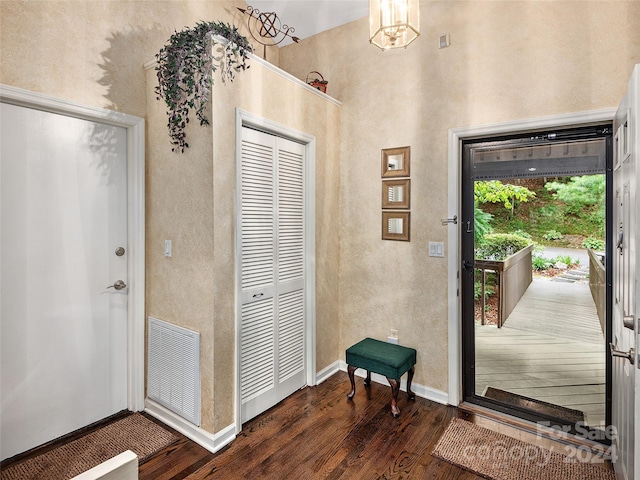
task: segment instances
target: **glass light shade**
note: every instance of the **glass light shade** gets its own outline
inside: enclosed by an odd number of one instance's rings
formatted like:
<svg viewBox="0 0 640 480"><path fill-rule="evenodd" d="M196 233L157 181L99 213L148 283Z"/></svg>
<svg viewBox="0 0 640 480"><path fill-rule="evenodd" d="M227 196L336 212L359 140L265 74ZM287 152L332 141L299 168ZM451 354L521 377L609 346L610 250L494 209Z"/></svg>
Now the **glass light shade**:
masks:
<svg viewBox="0 0 640 480"><path fill-rule="evenodd" d="M419 0L370 0L370 42L383 50L394 48L405 48L419 36Z"/></svg>

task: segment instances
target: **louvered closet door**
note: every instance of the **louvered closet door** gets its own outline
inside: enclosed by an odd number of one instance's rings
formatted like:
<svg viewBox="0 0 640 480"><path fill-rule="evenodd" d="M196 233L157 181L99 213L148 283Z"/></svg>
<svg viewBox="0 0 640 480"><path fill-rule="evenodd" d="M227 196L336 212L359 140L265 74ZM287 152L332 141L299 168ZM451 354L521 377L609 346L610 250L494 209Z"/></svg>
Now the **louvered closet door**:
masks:
<svg viewBox="0 0 640 480"><path fill-rule="evenodd" d="M266 410L305 385L304 366L305 307L304 294L304 146L275 136L244 128L242 134L240 230L242 307L240 324L241 352L240 366L242 418L243 422Z"/></svg>

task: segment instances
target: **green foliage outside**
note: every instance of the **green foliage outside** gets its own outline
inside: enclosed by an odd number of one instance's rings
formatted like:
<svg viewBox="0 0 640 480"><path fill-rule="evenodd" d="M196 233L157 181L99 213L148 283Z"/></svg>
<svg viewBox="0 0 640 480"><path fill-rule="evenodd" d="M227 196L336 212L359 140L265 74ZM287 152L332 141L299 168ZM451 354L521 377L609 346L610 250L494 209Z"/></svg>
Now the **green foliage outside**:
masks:
<svg viewBox="0 0 640 480"><path fill-rule="evenodd" d="M517 233L525 232L529 238L538 244L584 248L588 247L600 250L604 248L605 221L605 175L592 175L590 176L549 179L545 182L544 178L522 180L523 185L512 185L503 189L500 181L475 182L474 197L483 212L492 216L489 225L494 232ZM510 191L518 191L523 195L508 202L497 203L489 201L507 197ZM533 195L523 194L523 189L530 191ZM476 244L481 243L481 239L476 238ZM519 180L510 180L515 184ZM522 187L516 189L510 187Z"/></svg>
<svg viewBox="0 0 640 480"><path fill-rule="evenodd" d="M580 261L579 259L573 259L571 256L567 255L558 255L554 260L554 264L561 263L562 263L568 266L579 265Z"/></svg>
<svg viewBox="0 0 640 480"><path fill-rule="evenodd" d="M511 184L505 184L497 180L476 182L474 186L474 200L481 204L489 203L496 204L501 204L513 215L515 208L518 203L523 203L528 202L531 198L535 197L535 193L525 187Z"/></svg>
<svg viewBox="0 0 640 480"><path fill-rule="evenodd" d="M531 244L531 240L524 237L512 234L498 233L485 235L482 244L476 245L475 254L475 258L479 259L501 261Z"/></svg>
<svg viewBox="0 0 640 480"><path fill-rule="evenodd" d="M555 230L550 230L543 234L543 239L551 241L555 240L559 240L563 238L563 235L559 232Z"/></svg>
<svg viewBox="0 0 640 480"><path fill-rule="evenodd" d="M485 235L493 233L493 227L491 226L491 222L493 215L483 211L478 205L477 200L474 204L474 239L476 244L481 244Z"/></svg>
<svg viewBox="0 0 640 480"><path fill-rule="evenodd" d="M540 256L533 256L532 259L532 266L533 270L539 271L546 270L550 268L555 264L554 260Z"/></svg>
<svg viewBox="0 0 640 480"><path fill-rule="evenodd" d="M481 298L482 294L482 286L480 281L476 281L474 284L474 300L478 300ZM486 285L485 288L485 301L487 301L490 295L494 293L495 293L495 291L494 287L490 285Z"/></svg>
<svg viewBox="0 0 640 480"><path fill-rule="evenodd" d="M566 212L570 214L579 215L584 207L588 206L597 205L604 219L605 199L605 177L602 175L588 175L590 176L570 177L568 180L549 182L544 186L547 191L554 192L553 196L564 203L566 207Z"/></svg>
<svg viewBox="0 0 640 480"><path fill-rule="evenodd" d="M558 263L562 263L568 266L573 266L579 264L579 259L574 259L569 256L563 256L561 255L554 258L548 258L543 256L535 255L532 258L532 268L537 271L541 271L549 269L553 267Z"/></svg>
<svg viewBox="0 0 640 480"><path fill-rule="evenodd" d="M583 248L588 248L594 250L600 250L600 251L605 249L605 243L603 240L590 237L583 240L582 245Z"/></svg>

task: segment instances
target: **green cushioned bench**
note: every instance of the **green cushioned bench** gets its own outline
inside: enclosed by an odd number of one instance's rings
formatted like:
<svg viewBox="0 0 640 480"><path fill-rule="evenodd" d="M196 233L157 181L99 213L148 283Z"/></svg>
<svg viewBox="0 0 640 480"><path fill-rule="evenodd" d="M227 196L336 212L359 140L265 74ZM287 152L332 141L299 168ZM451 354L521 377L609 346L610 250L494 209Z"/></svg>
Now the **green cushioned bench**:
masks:
<svg viewBox="0 0 640 480"><path fill-rule="evenodd" d="M369 338L364 339L346 350L346 362L348 366L348 373L351 385L351 390L347 398L352 399L355 394L355 386L354 373L357 368L362 368L368 371L365 381L366 385L370 384L372 372L385 376L390 384L392 392L391 409L393 416L397 418L400 413L397 403L400 384L400 379L404 373L408 372L407 387L407 393L410 399L415 399L415 394L411 390L411 384L414 375L417 351L414 349Z"/></svg>

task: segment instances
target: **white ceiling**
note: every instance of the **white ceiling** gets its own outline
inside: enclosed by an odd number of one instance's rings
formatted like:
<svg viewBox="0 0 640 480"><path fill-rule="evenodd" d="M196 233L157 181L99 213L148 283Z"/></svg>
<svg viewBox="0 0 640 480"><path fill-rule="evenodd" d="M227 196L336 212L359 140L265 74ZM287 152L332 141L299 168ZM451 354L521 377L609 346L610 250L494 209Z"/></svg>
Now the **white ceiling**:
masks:
<svg viewBox="0 0 640 480"><path fill-rule="evenodd" d="M261 12L275 12L283 25L287 25L295 29L294 35L302 39L309 37L318 33L361 18L368 16L369 0L247 0L247 5L253 7ZM284 46L293 42L287 37L279 46Z"/></svg>

